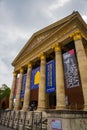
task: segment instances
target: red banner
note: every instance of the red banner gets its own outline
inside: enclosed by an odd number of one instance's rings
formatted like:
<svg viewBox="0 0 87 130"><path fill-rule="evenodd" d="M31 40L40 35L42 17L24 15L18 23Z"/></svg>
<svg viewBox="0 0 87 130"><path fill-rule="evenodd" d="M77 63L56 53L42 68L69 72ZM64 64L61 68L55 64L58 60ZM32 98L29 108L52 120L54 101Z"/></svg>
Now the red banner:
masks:
<svg viewBox="0 0 87 130"><path fill-rule="evenodd" d="M18 79L17 77L15 86L14 91L14 98L16 98L17 89L19 78Z"/></svg>

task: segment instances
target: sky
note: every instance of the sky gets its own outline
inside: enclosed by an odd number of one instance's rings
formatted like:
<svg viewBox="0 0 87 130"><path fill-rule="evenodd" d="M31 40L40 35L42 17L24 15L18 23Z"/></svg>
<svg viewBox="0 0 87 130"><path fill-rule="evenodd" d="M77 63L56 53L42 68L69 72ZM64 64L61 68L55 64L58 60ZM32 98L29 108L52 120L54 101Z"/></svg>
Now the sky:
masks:
<svg viewBox="0 0 87 130"><path fill-rule="evenodd" d="M13 77L13 73L14 69L11 64L14 59L32 35L32 34L49 25L65 17L73 12L74 10L79 12L87 24L87 0L0 0L0 87L4 84L11 88L12 81Z"/></svg>

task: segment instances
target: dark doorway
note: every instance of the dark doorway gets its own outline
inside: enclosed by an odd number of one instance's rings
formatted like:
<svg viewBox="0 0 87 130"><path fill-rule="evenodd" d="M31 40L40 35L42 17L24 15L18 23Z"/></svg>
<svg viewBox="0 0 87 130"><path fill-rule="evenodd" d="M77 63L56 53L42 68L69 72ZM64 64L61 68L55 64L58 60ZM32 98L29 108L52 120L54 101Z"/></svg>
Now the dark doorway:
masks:
<svg viewBox="0 0 87 130"><path fill-rule="evenodd" d="M34 101L38 103L38 88L31 90L30 95L30 102L33 102Z"/></svg>
<svg viewBox="0 0 87 130"><path fill-rule="evenodd" d="M56 105L56 94L55 93L51 93L50 95L49 93L49 108L51 109L55 109Z"/></svg>

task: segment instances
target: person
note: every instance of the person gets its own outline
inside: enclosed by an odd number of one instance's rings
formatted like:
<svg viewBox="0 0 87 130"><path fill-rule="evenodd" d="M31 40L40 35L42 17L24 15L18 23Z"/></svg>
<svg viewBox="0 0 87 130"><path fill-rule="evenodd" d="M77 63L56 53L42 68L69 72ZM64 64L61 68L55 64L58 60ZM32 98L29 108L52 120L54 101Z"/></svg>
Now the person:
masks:
<svg viewBox="0 0 87 130"><path fill-rule="evenodd" d="M35 110L36 107L35 102L32 102L29 109L31 111Z"/></svg>

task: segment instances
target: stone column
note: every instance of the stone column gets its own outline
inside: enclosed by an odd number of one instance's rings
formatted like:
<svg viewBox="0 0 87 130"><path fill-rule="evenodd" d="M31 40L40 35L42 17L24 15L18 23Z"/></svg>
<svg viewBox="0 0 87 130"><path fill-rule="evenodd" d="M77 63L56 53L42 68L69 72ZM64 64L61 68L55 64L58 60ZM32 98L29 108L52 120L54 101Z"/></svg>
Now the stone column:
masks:
<svg viewBox="0 0 87 130"><path fill-rule="evenodd" d="M87 110L87 58L84 47L82 41L82 36L80 32L81 31L78 31L76 32L72 35L74 40L76 52L78 63L79 70L80 74L80 76L82 87L84 99L84 110Z"/></svg>
<svg viewBox="0 0 87 130"><path fill-rule="evenodd" d="M25 91L24 100L23 109L21 110L26 111L27 111L29 107L30 99L30 87L31 79L32 65L30 62L28 65L27 76L26 83L26 87Z"/></svg>
<svg viewBox="0 0 87 130"><path fill-rule="evenodd" d="M46 109L46 58L44 54L41 54L40 59L41 59L40 70L40 78L39 89L38 102L38 110L42 110Z"/></svg>
<svg viewBox="0 0 87 130"><path fill-rule="evenodd" d="M59 45L57 43L55 46L55 55L56 69L56 108L57 110L61 110L66 108L65 99L65 95L64 80L64 74L63 69L62 56L61 49Z"/></svg>
<svg viewBox="0 0 87 130"><path fill-rule="evenodd" d="M17 73L15 72L13 72L13 76L14 74L12 85L10 94L9 103L9 109L12 110L13 109L13 105L14 95L14 90L16 85Z"/></svg>
<svg viewBox="0 0 87 130"><path fill-rule="evenodd" d="M21 68L20 71L20 75L17 88L16 99L14 110L18 110L20 106L20 95L22 84L23 71L23 68Z"/></svg>

